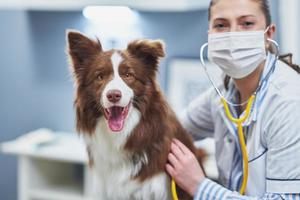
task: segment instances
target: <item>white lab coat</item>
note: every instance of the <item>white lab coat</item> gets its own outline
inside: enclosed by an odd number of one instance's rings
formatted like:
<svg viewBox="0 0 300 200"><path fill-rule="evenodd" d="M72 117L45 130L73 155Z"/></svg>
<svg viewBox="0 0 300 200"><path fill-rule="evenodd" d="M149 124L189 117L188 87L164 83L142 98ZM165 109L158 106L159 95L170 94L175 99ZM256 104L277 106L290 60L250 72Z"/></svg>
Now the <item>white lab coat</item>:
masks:
<svg viewBox="0 0 300 200"><path fill-rule="evenodd" d="M253 105L249 119L243 124L245 133L249 160L249 170L248 183L246 189L246 195L259 197L266 193L300 193L300 87L300 76L291 68L281 61L277 61L275 70L268 80L266 84L257 95L256 99ZM214 137L216 144L216 155L217 165L219 172L219 180L222 185L233 190L238 190L242 174L241 168L234 167L237 163L241 163L241 159L237 160L234 155L240 151L238 141L236 130L236 126L229 121L225 114L224 109L219 97L213 89L209 89L208 91L201 95L191 103L184 113L181 118L184 127L193 135L195 139L201 139L207 137ZM231 99L236 97L236 90L232 81L228 90L220 88L226 98ZM269 54L267 60L263 74L264 77L271 66L270 61L273 55Z"/></svg>

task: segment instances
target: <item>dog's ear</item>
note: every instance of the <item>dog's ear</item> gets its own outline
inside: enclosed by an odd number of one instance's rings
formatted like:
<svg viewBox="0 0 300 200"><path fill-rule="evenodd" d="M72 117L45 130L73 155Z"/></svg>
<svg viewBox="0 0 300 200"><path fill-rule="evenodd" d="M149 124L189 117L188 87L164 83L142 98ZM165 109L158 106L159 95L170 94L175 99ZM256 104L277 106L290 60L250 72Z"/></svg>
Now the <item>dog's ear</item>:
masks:
<svg viewBox="0 0 300 200"><path fill-rule="evenodd" d="M72 59L74 64L80 64L84 63L93 56L97 53L101 52L102 48L101 44L99 40L96 41L92 40L86 36L79 32L75 31L69 31L68 29L67 34L67 41L68 45L67 48L68 52Z"/></svg>
<svg viewBox="0 0 300 200"><path fill-rule="evenodd" d="M95 56L98 53L102 51L102 47L100 42L99 40L95 41L90 39L86 36L79 32L75 31L68 30L66 33L67 37L67 52L70 58L71 64L74 69L74 71L76 74L78 69L79 70L88 65L91 60L91 58Z"/></svg>
<svg viewBox="0 0 300 200"><path fill-rule="evenodd" d="M156 69L159 62L159 59L165 56L164 43L160 40L148 40L144 39L142 40L136 40L129 43L127 47L127 51L132 55L138 58L143 60L147 65L150 65Z"/></svg>
<svg viewBox="0 0 300 200"><path fill-rule="evenodd" d="M74 61L76 61L80 63L84 62L84 60L102 51L102 47L100 41L98 40L96 41L92 40L86 36L79 32L75 31L67 31L67 32L68 52Z"/></svg>

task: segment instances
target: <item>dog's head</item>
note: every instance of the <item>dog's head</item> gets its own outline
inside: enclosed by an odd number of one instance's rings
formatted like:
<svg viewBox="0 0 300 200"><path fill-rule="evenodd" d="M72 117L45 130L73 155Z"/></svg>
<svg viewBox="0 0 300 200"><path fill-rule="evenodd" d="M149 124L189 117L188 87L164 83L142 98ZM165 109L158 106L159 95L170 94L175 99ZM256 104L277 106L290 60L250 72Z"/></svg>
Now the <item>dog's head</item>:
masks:
<svg viewBox="0 0 300 200"><path fill-rule="evenodd" d="M105 117L109 128L114 132L118 132L123 129L126 118L133 107L139 110L142 114L151 100L149 99L156 91L155 76L158 68L159 58L164 57L164 46L161 41L143 40L137 40L128 44L127 49L123 50L115 50L103 51L102 46L99 40L93 40L78 32L72 31L67 32L68 52L71 63L71 68L75 81L77 90L76 95L75 105L77 113L77 127L78 131L91 133L93 132L100 117Z"/></svg>

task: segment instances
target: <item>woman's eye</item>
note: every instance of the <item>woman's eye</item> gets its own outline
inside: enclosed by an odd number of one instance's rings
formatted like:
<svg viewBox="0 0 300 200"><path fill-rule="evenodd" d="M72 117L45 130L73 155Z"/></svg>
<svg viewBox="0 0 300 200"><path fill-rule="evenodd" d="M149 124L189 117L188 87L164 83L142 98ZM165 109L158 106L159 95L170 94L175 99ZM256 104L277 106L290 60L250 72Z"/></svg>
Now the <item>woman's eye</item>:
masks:
<svg viewBox="0 0 300 200"><path fill-rule="evenodd" d="M217 32L224 32L228 30L229 28L228 24L222 23L216 23L213 27L213 29Z"/></svg>
<svg viewBox="0 0 300 200"><path fill-rule="evenodd" d="M254 25L254 23L252 22L244 22L243 25L245 27L250 27Z"/></svg>
<svg viewBox="0 0 300 200"><path fill-rule="evenodd" d="M216 24L215 23L214 28L219 29L226 27L223 25L225 24Z"/></svg>

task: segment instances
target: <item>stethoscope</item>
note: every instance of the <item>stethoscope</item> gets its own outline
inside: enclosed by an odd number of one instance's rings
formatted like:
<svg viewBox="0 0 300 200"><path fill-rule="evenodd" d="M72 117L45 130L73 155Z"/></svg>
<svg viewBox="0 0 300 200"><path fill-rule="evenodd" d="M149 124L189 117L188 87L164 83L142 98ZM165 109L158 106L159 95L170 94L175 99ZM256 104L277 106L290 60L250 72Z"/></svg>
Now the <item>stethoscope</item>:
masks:
<svg viewBox="0 0 300 200"><path fill-rule="evenodd" d="M203 44L200 49L200 57L201 65L204 69L205 73L218 95L220 96L222 104L223 104L226 115L229 120L237 125L239 141L242 153L243 161L243 178L241 186L239 190L239 194L244 194L247 185L248 177L248 155L244 136L243 127L243 123L249 118L251 109L254 102L257 94L260 90L264 84L269 78L275 69L277 61L279 57L279 46L276 41L271 39L266 39L270 42L275 46L276 51L275 55L275 59L273 62L272 66L264 78L260 82L255 92L251 95L249 99L241 103L233 103L226 99L222 94L209 74L204 60L203 54L206 47L208 47L208 43ZM247 104L244 115L236 119L231 113L228 105L234 106L234 107L246 105ZM171 188L172 196L173 200L178 200L175 181L172 178L171 184Z"/></svg>
<svg viewBox="0 0 300 200"><path fill-rule="evenodd" d="M248 155L244 136L242 124L249 118L251 109L257 94L260 90L261 89L263 84L267 81L275 69L277 60L278 60L279 56L279 46L277 42L271 39L266 39L274 45L276 50L275 59L272 65L272 66L266 75L260 82L257 88L253 94L251 95L249 99L244 102L240 103L233 103L226 99L222 94L209 74L203 57L204 49L208 46L208 42L201 46L200 53L200 58L201 64L210 82L219 96L220 96L222 104L223 104L226 115L230 121L236 124L237 125L239 141L242 153L243 161L243 180L240 188L239 191L240 194L244 194L247 185L248 175ZM238 118L233 117L232 113L230 111L228 104L235 107L240 106L246 105L247 104L244 115Z"/></svg>

